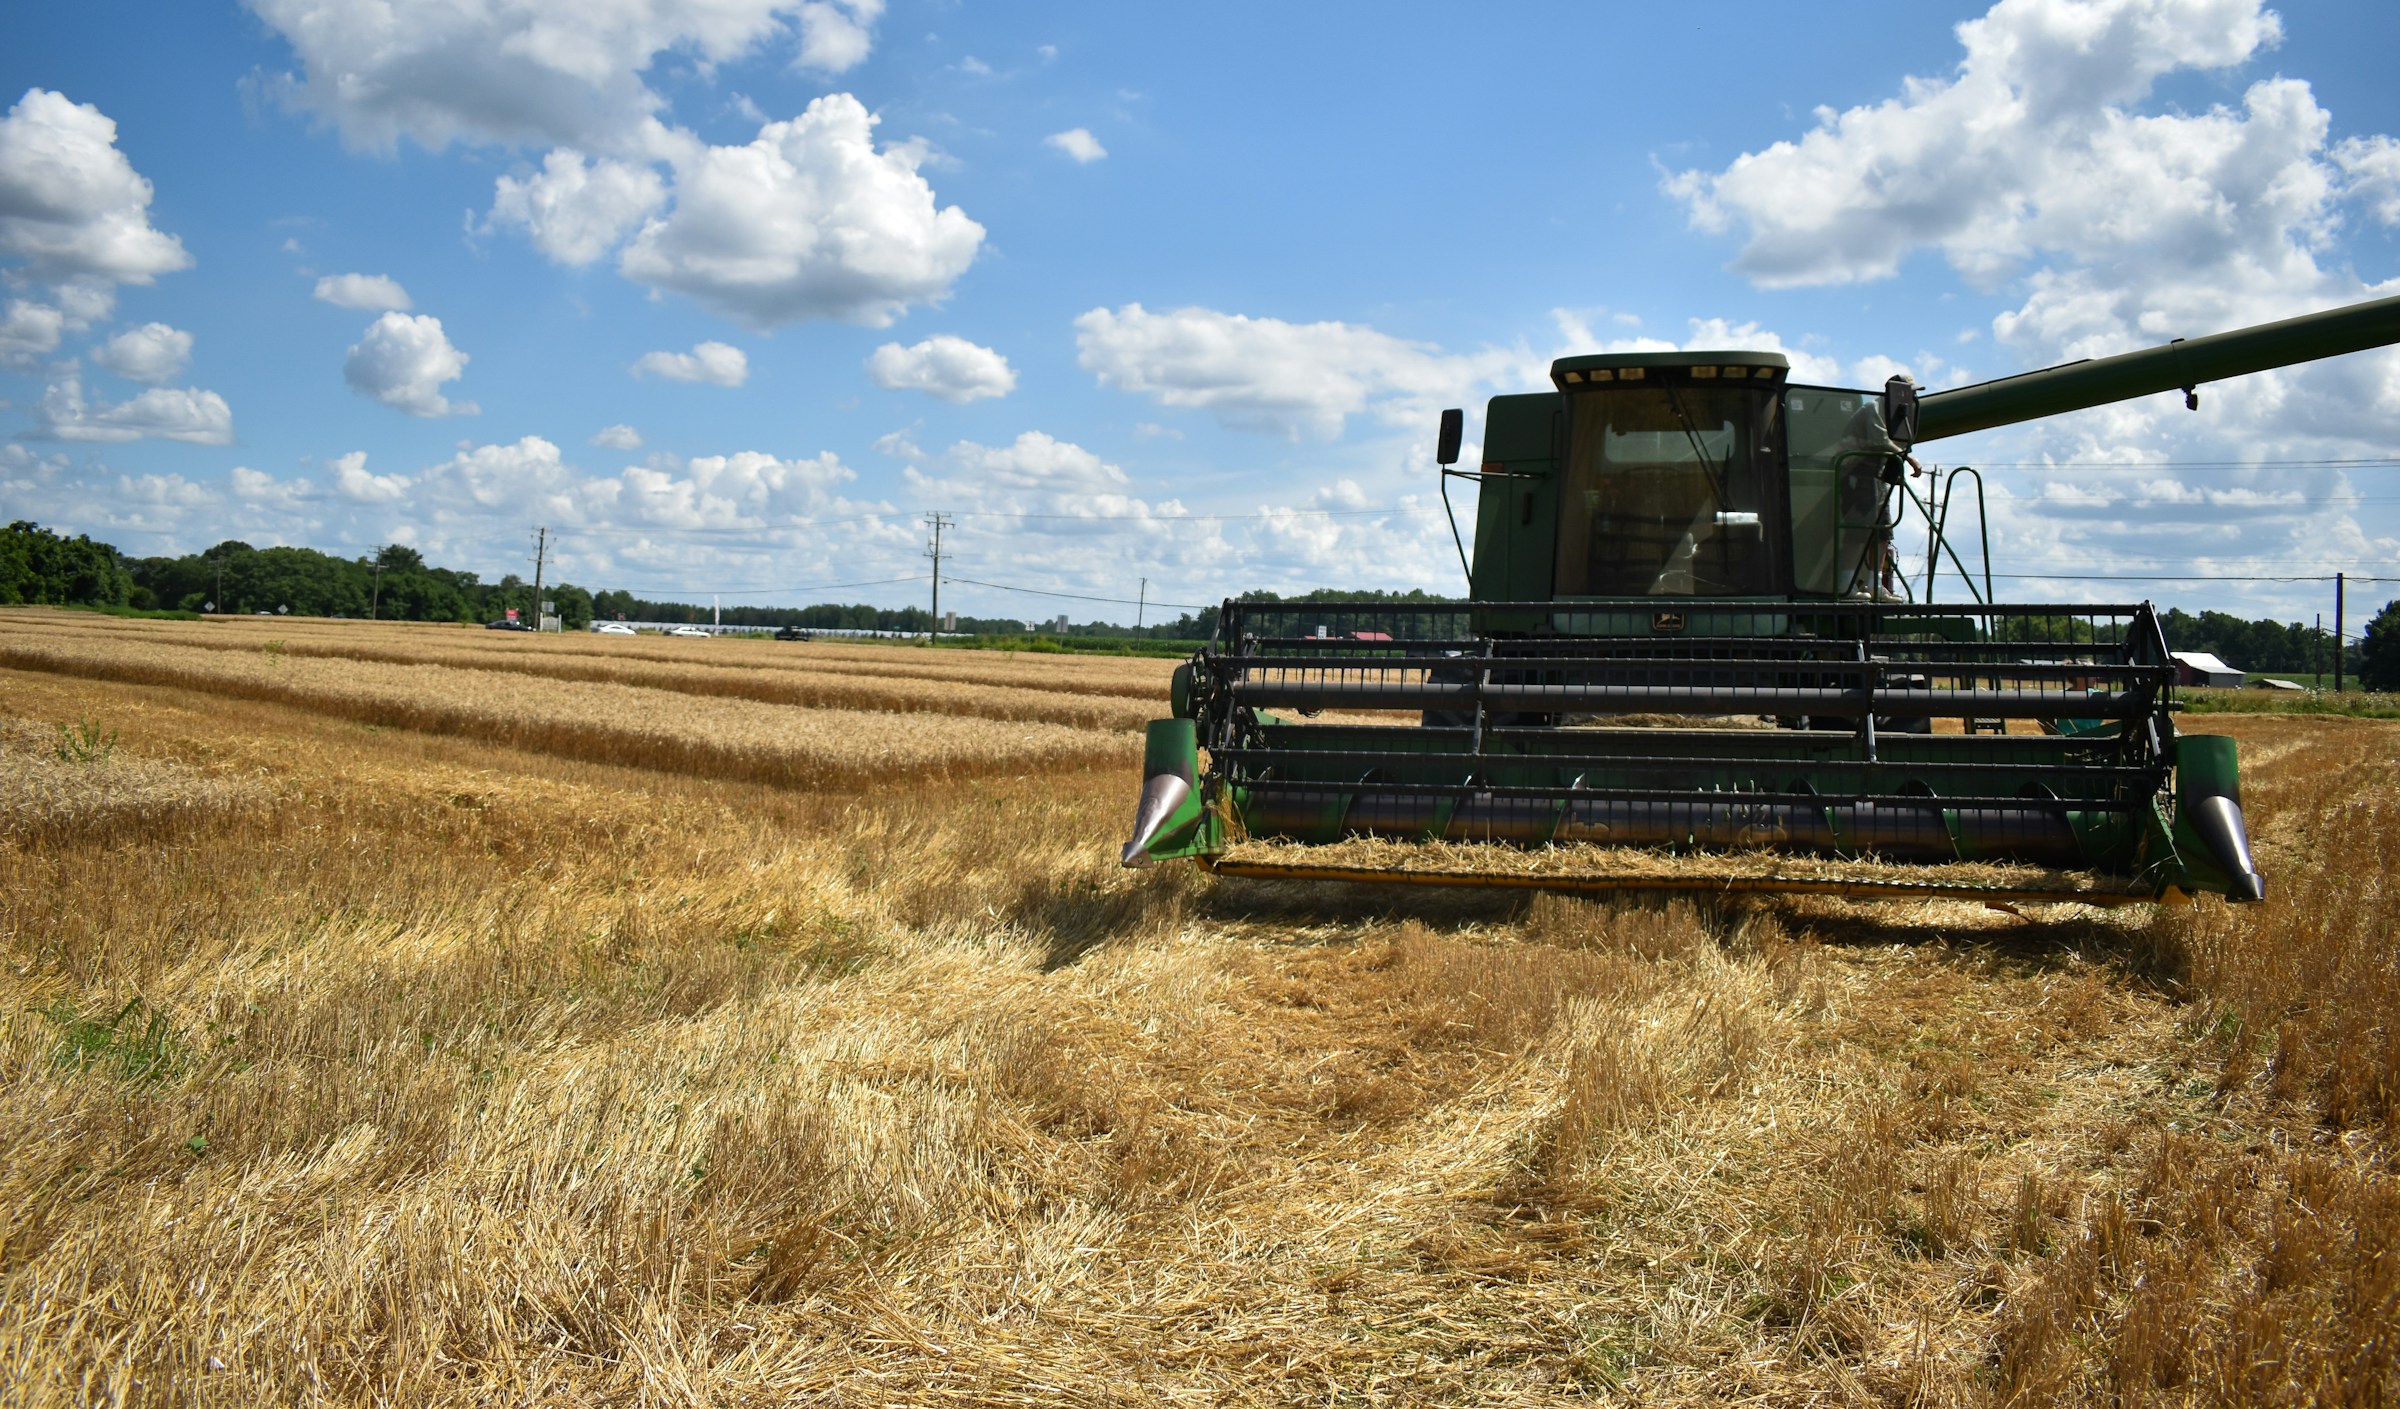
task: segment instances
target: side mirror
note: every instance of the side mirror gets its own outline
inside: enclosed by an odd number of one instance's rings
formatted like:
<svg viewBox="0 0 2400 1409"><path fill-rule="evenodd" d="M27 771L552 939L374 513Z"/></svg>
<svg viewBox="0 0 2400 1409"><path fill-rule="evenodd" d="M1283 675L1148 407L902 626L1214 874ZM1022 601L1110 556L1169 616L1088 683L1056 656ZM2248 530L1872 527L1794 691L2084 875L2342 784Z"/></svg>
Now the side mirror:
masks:
<svg viewBox="0 0 2400 1409"><path fill-rule="evenodd" d="M1912 380L1904 375L1896 375L1887 381L1882 398L1882 408L1887 437L1905 450L1912 446L1917 433L1919 405L1918 391Z"/></svg>
<svg viewBox="0 0 2400 1409"><path fill-rule="evenodd" d="M1459 458L1463 431L1463 410L1454 408L1444 410L1441 414L1439 437L1437 451L1437 464L1446 469Z"/></svg>

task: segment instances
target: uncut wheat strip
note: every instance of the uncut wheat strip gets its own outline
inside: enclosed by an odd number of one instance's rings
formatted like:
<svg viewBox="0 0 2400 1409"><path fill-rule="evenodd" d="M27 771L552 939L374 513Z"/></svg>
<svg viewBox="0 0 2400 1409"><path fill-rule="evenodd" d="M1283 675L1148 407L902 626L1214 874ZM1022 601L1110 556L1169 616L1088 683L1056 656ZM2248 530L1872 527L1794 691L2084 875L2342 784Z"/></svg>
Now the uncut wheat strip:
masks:
<svg viewBox="0 0 2400 1409"><path fill-rule="evenodd" d="M232 619L229 623L148 621L125 625L184 632L206 632L241 639L251 635L296 641L404 639L419 645L434 641L458 649L522 655L568 654L641 659L705 669L804 669L937 679L973 678L1003 684L1039 681L1046 687L1072 693L1127 693L1162 690L1175 661L1148 657L1123 658L1074 654L961 649L932 652L913 642L854 644L826 641L798 644L731 635L701 641L646 635L627 637L580 633L497 633L421 624Z"/></svg>
<svg viewBox="0 0 2400 1409"><path fill-rule="evenodd" d="M722 639L710 642L635 642L597 635L484 637L477 633L315 622L280 625L271 636L256 630L222 630L218 624L96 618L93 626L64 613L24 620L27 631L158 639L224 650L258 650L271 641L288 654L326 655L391 663L423 662L509 669L567 679L620 679L693 693L872 708L935 708L1005 719L1034 718L1104 727L1136 727L1162 708L1172 661L1090 662L1069 657L953 650L931 658L903 647L819 648ZM985 686L987 694L969 698L963 685Z"/></svg>
<svg viewBox="0 0 2400 1409"><path fill-rule="evenodd" d="M77 631L224 640L256 645L268 640L435 644L454 649L525 655L559 654L642 659L704 669L806 669L936 679L975 679L997 684L1039 683L1043 688L1069 693L1140 694L1162 691L1176 663L1171 659L989 649L947 649L935 654L909 641L780 643L748 636L722 636L703 641L656 636L618 637L584 633L491 633L454 623L380 622L290 617L215 617L195 621L116 617L54 608L0 608L13 625Z"/></svg>
<svg viewBox="0 0 2400 1409"><path fill-rule="evenodd" d="M188 623L18 609L9 625L23 633L139 638L234 650L274 647L292 654L339 653L398 660L580 660L632 662L725 674L850 674L860 677L956 682L961 679L1052 693L1147 698L1161 694L1175 662L1145 659L1104 662L999 650L945 650L937 655L905 646L796 646L737 638L693 641L584 634L495 634L415 622L255 622L238 618Z"/></svg>
<svg viewBox="0 0 2400 1409"><path fill-rule="evenodd" d="M533 655L502 650L481 651L435 647L380 648L343 641L324 643L304 638L281 647L284 656L363 661L391 665L447 665L568 681L624 684L692 695L747 699L771 704L903 712L931 712L1001 720L1045 722L1085 728L1131 730L1161 711L1165 701L1126 701L1088 695L1064 695L1041 689L980 685L947 680L876 676L842 672L783 671L765 672L733 668L696 672L685 664L647 659L613 660L583 654ZM252 652L258 648L239 641L193 641L182 645L229 652Z"/></svg>
<svg viewBox="0 0 2400 1409"><path fill-rule="evenodd" d="M593 636L545 639L533 644L521 636L497 636L468 648L501 652L528 645L535 651L635 658L687 668L785 672L973 683L1035 689L1054 694L1112 696L1163 701L1175 661L1154 658L1113 659L1001 650L945 649L937 653L906 644L848 646L817 643L798 645L732 638L698 641Z"/></svg>
<svg viewBox="0 0 2400 1409"><path fill-rule="evenodd" d="M0 644L0 666L193 689L294 705L371 724L466 736L595 761L796 786L837 785L897 774L1011 771L1124 756L1124 738L1045 723L1015 724L938 714L795 709L601 683L570 684L493 671L246 655L157 643L48 640Z"/></svg>

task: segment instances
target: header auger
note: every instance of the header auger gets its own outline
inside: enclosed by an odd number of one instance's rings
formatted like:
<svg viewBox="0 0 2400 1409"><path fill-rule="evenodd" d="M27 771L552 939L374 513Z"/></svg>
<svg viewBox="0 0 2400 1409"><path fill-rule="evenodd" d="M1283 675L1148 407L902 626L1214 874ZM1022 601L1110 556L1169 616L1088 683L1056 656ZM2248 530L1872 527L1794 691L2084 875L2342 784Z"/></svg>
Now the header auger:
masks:
<svg viewBox="0 0 2400 1409"><path fill-rule="evenodd" d="M2170 390L2195 403L2202 382L2400 342L2400 297L1922 396L1904 376L1877 391L1792 384L1782 355L1741 351L1604 354L1555 361L1552 392L1492 398L1480 471L1456 471L1461 414L1443 414L1442 474L1478 483L1469 601L1448 605L1224 603L1213 642L1176 671L1171 717L1148 726L1145 784L1125 865L1189 856L1229 874L1593 890L1679 888L2122 903L2206 891L2249 902L2265 894L2244 829L2232 741L2175 729L2174 666L2149 603L2091 606L1999 604L1945 536L1952 497L1910 485L1909 450L1929 440ZM1912 508L1970 588L1963 604L1909 601L1894 558L1893 531ZM1393 861L1391 842L1493 844L1415 847Z"/></svg>

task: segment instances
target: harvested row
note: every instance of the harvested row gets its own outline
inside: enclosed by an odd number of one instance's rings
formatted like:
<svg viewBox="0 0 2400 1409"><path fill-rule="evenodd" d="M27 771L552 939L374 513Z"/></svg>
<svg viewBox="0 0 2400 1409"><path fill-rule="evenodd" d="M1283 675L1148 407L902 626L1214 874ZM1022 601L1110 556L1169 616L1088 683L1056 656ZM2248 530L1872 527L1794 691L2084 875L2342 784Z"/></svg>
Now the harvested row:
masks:
<svg viewBox="0 0 2400 1409"><path fill-rule="evenodd" d="M1126 757L1131 747L1123 737L1046 723L1014 723L927 713L896 714L849 710L793 710L744 701L696 698L620 684L552 682L516 674L432 665L407 666L53 636L0 646L0 667L180 688L285 704L373 725L463 736L559 756L782 786L840 786L889 777L1009 771Z"/></svg>
<svg viewBox="0 0 2400 1409"><path fill-rule="evenodd" d="M402 653L375 659L433 659L427 652L457 652L494 660L569 659L639 660L693 670L816 674L982 684L1040 690L1047 695L1089 695L1160 700L1174 662L1162 659L987 651L929 653L903 643L850 644L820 641L801 646L730 636L702 642L652 636L603 638L587 634L489 633L442 624L238 618L189 622L87 618L80 614L27 612L12 621L85 635L99 633L255 648L268 639L282 640L288 649L331 653L331 648Z"/></svg>
<svg viewBox="0 0 2400 1409"><path fill-rule="evenodd" d="M970 685L951 680L900 678L849 671L694 669L689 661L660 661L652 657L617 659L602 651L518 651L522 637L495 648L475 649L445 641L393 640L387 635L360 640L357 633L317 633L293 638L278 637L274 652L289 657L360 661L395 666L430 665L509 673L555 680L617 684L701 696L746 699L774 705L968 716L1010 722L1032 721L1106 731L1134 730L1163 711L1164 689L1153 689L1145 699L1063 695L1024 686ZM204 630L168 636L177 647L249 655L261 654L263 642ZM64 628L43 634L45 639L88 639L81 633Z"/></svg>

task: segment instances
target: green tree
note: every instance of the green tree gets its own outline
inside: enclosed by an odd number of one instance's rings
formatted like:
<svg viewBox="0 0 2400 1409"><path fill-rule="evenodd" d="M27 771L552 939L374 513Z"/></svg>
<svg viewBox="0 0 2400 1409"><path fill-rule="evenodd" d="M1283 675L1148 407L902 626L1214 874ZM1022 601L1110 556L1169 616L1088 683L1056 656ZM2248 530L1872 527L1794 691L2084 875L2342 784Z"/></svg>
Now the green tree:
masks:
<svg viewBox="0 0 2400 1409"><path fill-rule="evenodd" d="M594 618L594 598L588 590L572 584L561 583L547 590L550 597L557 605L562 631L580 631L586 629Z"/></svg>
<svg viewBox="0 0 2400 1409"><path fill-rule="evenodd" d="M2366 626L2357 653L2359 683L2367 689L2382 691L2400 690L2400 598L2386 604Z"/></svg>
<svg viewBox="0 0 2400 1409"><path fill-rule="evenodd" d="M135 584L115 549L80 535L69 539L21 519L0 532L0 602L119 606L128 605Z"/></svg>

